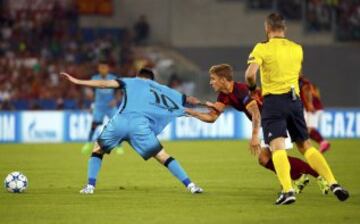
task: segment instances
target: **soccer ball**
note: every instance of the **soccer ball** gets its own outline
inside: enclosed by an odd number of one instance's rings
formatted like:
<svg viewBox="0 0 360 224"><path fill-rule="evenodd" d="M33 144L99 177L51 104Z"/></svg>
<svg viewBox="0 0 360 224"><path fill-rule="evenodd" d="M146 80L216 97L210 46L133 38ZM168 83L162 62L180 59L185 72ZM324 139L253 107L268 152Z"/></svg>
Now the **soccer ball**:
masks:
<svg viewBox="0 0 360 224"><path fill-rule="evenodd" d="M26 176L20 172L16 171L7 175L4 181L4 183L5 187L8 192L16 193L20 193L25 191L28 186L28 180Z"/></svg>

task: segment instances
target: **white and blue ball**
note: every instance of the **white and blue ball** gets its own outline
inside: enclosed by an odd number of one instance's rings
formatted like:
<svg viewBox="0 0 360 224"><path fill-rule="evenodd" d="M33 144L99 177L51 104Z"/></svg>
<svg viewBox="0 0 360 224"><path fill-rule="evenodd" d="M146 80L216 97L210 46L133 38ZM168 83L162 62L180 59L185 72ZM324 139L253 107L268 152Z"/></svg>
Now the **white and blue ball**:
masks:
<svg viewBox="0 0 360 224"><path fill-rule="evenodd" d="M16 171L7 175L4 181L4 184L7 191L13 193L20 193L25 191L28 186L28 180L26 176L20 172Z"/></svg>

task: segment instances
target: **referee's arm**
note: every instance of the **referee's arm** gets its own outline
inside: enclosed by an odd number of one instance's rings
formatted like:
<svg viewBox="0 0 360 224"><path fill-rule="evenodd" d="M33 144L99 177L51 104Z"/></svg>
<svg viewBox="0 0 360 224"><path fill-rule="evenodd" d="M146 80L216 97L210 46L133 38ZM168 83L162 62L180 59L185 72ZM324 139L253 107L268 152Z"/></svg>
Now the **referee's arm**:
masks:
<svg viewBox="0 0 360 224"><path fill-rule="evenodd" d="M250 90L253 91L256 89L256 78L257 72L259 68L259 65L256 63L250 63L245 73L245 78L246 82L249 87Z"/></svg>

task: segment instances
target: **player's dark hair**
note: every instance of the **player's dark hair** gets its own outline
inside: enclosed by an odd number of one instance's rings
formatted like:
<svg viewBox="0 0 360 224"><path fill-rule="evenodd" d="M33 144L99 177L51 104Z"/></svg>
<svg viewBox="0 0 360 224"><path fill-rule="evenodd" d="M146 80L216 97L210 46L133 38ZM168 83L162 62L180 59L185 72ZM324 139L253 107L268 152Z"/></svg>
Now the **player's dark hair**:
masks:
<svg viewBox="0 0 360 224"><path fill-rule="evenodd" d="M220 77L224 77L226 80L231 81L233 80L233 69L231 65L225 64L218 64L220 65L215 65L210 68L209 71L210 74L215 74Z"/></svg>
<svg viewBox="0 0 360 224"><path fill-rule="evenodd" d="M111 64L110 63L109 60L104 59L100 59L98 62L98 64L107 65Z"/></svg>
<svg viewBox="0 0 360 224"><path fill-rule="evenodd" d="M283 16L279 13L272 13L266 17L266 23L269 27L270 29L274 31L281 30L285 30L286 26L285 24L285 20L284 16Z"/></svg>
<svg viewBox="0 0 360 224"><path fill-rule="evenodd" d="M151 69L147 68L143 68L141 69L140 69L137 75L137 77L141 77L153 80L155 79L155 77L154 73Z"/></svg>

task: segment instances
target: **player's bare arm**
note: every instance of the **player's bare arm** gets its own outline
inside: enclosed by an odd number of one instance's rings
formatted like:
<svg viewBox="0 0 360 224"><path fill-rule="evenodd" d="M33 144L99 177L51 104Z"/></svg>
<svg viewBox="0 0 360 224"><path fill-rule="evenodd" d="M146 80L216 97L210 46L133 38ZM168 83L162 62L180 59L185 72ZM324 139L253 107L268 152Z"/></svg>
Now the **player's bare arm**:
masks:
<svg viewBox="0 0 360 224"><path fill-rule="evenodd" d="M261 125L261 121L260 112L255 99L248 104L246 108L249 113L251 114L252 120L252 137L250 141L250 149L252 154L257 155L260 151L261 150L259 137L259 133Z"/></svg>
<svg viewBox="0 0 360 224"><path fill-rule="evenodd" d="M186 96L186 103L194 105L199 104L202 102L197 98L193 96Z"/></svg>
<svg viewBox="0 0 360 224"><path fill-rule="evenodd" d="M245 73L245 77L246 83L247 83L249 87L254 87L254 91L256 87L256 75L259 68L259 65L255 63L250 63Z"/></svg>
<svg viewBox="0 0 360 224"><path fill-rule="evenodd" d="M208 102L205 104L209 107L210 111L206 113L197 111L193 109L189 108L187 108L185 109L186 113L200 120L208 123L212 123L216 121L220 114L224 111L225 105L219 102L213 103Z"/></svg>
<svg viewBox="0 0 360 224"><path fill-rule="evenodd" d="M77 85L79 85L97 88L118 88L120 87L119 83L115 80L82 80L75 78L69 74L64 72L63 72L59 74L71 82Z"/></svg>
<svg viewBox="0 0 360 224"><path fill-rule="evenodd" d="M308 112L313 112L315 111L312 101L313 103L313 98L310 85L304 85L301 90L304 94L305 102L303 103L306 103L306 108L310 111Z"/></svg>

